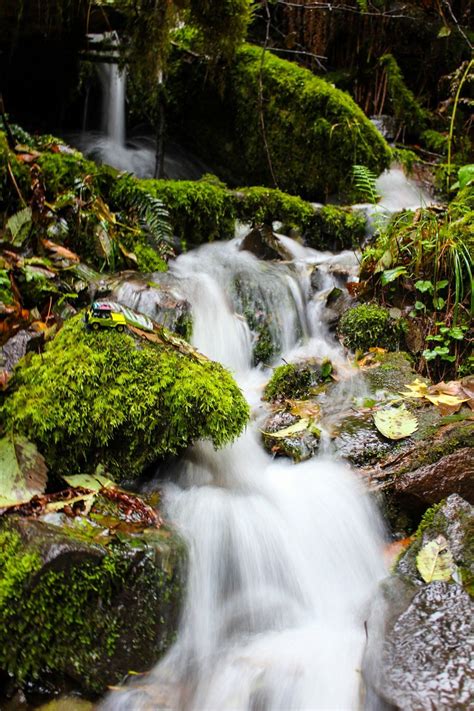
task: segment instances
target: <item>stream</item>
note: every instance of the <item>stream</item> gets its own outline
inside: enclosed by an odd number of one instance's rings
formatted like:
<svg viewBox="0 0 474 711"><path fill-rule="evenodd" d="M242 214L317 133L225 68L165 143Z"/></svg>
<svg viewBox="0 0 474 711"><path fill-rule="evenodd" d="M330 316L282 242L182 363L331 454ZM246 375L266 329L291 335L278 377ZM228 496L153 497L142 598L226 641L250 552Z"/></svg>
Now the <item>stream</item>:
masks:
<svg viewBox="0 0 474 711"><path fill-rule="evenodd" d="M351 470L334 456L324 423L335 419L364 387L326 324L325 297L334 286L341 286L340 273L358 275L358 260L352 251L334 255L309 249L284 236L280 238L294 258L288 262L266 262L239 248L246 226L242 226L232 241L206 245L178 257L169 267L178 297L188 300L192 309L194 346L231 370L252 407L251 423L236 443L216 452L208 442L197 443L168 472L164 492L164 513L186 540L188 551L187 592L179 631L174 645L150 674L135 679L121 690L111 692L101 705L102 711L214 711L233 710L260 711L368 708L362 690L360 664L367 635L377 635L377 629L367 629L368 607L380 580L386 575L382 554L383 526L377 509ZM311 357L331 359L341 379L335 394L323 410L320 455L297 465L286 459L274 459L262 448L260 432L267 411L260 398L271 373L270 367L252 367L253 336L243 316L243 296L270 316L272 343L277 354L272 365ZM100 74L107 86L104 135L83 134L81 148L111 163L139 174L150 173L153 150L125 144L123 114L124 78L112 66ZM377 188L383 197L378 206L360 205L372 221L403 207L430 201L396 168L380 177ZM153 316L154 303L147 303L147 292L132 292L125 295L128 306ZM310 273L318 268L318 290L311 287ZM164 486L161 478L150 487Z"/></svg>
<svg viewBox="0 0 474 711"><path fill-rule="evenodd" d="M251 366L252 336L245 321L236 312L235 279L256 291L273 317L274 339L282 345L282 359L293 360L307 356L330 357L344 375L331 410L342 408L357 388L357 379L324 322L324 301L318 292L311 298L308 266L318 263L325 291L336 283L331 271L336 265L357 268L352 252L335 256L294 245L295 259L289 263L262 262L248 252L238 251L239 237L230 242L207 245L179 257L170 267L182 293L193 305L193 343L203 352L231 369L253 408L253 420L239 441L219 452L206 442L194 445L172 473L165 489L165 512L186 540L189 552L187 595L178 638L168 654L145 680L109 696L102 709L126 710L173 709L177 711L235 709L254 711L302 709L352 709L361 706L359 669L366 633L367 605L385 572L381 554L382 530L378 512L346 466L332 458L328 441L321 456L297 465L287 460L274 460L262 449L258 430L264 410L259 398L271 371Z"/></svg>

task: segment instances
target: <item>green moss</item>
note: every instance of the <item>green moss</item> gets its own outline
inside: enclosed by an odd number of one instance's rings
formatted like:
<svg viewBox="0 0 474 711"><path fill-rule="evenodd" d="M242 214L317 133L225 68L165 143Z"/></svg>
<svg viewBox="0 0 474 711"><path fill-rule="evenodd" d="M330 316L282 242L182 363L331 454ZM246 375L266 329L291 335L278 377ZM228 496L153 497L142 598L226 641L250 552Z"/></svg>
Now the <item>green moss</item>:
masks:
<svg viewBox="0 0 474 711"><path fill-rule="evenodd" d="M289 399L303 399L311 397L313 389L322 383L332 370L332 366L328 360L320 364L318 363L306 362L298 364L287 364L276 367L273 372L271 379L267 384L264 391L264 399L274 401Z"/></svg>
<svg viewBox="0 0 474 711"><path fill-rule="evenodd" d="M41 169L47 197L52 200L61 192L74 188L76 180L80 179L84 180L88 176L94 176L97 171L97 166L91 161L86 160L81 153L76 151L72 153L57 153L45 152L40 155L37 161Z"/></svg>
<svg viewBox="0 0 474 711"><path fill-rule="evenodd" d="M167 271L168 266L164 259L158 254L154 248L146 244L136 243L133 247L135 256L137 257L137 267L139 271L144 273L161 272Z"/></svg>
<svg viewBox="0 0 474 711"><path fill-rule="evenodd" d="M131 336L110 331L87 332L79 316L68 321L43 355L31 355L15 371L13 393L5 401L3 414L16 431L25 432L38 446L54 473L75 473L92 469L102 461L118 480L139 474L143 468L162 456L177 453L197 439L210 439L217 448L237 437L248 419L248 406L229 373L219 364L180 353L177 349L143 341L137 344Z"/></svg>
<svg viewBox="0 0 474 711"><path fill-rule="evenodd" d="M419 103L415 98L412 91L406 85L399 66L395 58L392 54L388 53L382 56L379 61L380 65L384 68L386 74L388 95L392 104L393 114L400 124L408 129L412 133L418 134L425 128L429 113L421 107Z"/></svg>
<svg viewBox="0 0 474 711"><path fill-rule="evenodd" d="M0 269L0 304L3 304L4 306L8 306L14 303L14 297L11 286L11 283L8 270L4 269Z"/></svg>
<svg viewBox="0 0 474 711"><path fill-rule="evenodd" d="M390 350L394 350L398 348L402 331L400 323L392 319L388 310L375 304L361 304L346 311L341 317L338 328L340 334L346 347L352 350L368 351L369 347L380 347Z"/></svg>
<svg viewBox="0 0 474 711"><path fill-rule="evenodd" d="M228 71L219 73L219 86L206 79L207 62L198 60L184 62L180 56L171 68L169 87L171 95L170 111L174 125L187 136L193 147L220 166L229 166L228 170L221 169L221 175L234 177L241 184L274 185L262 136L260 114L260 75L263 81L263 108L267 143L276 180L280 189L314 199L323 199L333 192L347 193L351 185L348 176L354 163L364 164L377 173L389 164L391 156L390 150L384 140L349 96L296 64L278 58L267 51L261 73L262 48L246 44L237 53L236 59Z"/></svg>
<svg viewBox="0 0 474 711"><path fill-rule="evenodd" d="M171 605L177 606L181 597L178 559L179 549L172 550L168 541L166 553L138 540L139 551L131 538L125 542L108 545L84 544L70 531L66 535L63 529L38 522L12 520L3 523L0 533L0 616L0 668L12 676L19 685L53 679L57 688L61 688L67 678L76 680L82 690L89 692L103 692L109 683L118 683L133 663L135 670L143 670L143 655L133 647L140 645L151 655L150 664L169 646L176 621L176 611L171 614ZM165 625L159 618L168 613L170 618ZM124 611L133 613L130 622Z"/></svg>
<svg viewBox="0 0 474 711"><path fill-rule="evenodd" d="M153 196L161 199L169 211L174 233L181 240L190 245L197 245L219 239L227 239L234 236L235 209L233 196L224 185L209 180L191 181L141 180L141 186Z"/></svg>
<svg viewBox="0 0 474 711"><path fill-rule="evenodd" d="M21 208L25 205L20 196L25 200L29 199L30 191L30 176L28 168L25 164L19 162L14 153L9 149L7 140L4 133L0 130L0 213L8 211L10 214Z"/></svg>
<svg viewBox="0 0 474 711"><path fill-rule="evenodd" d="M359 247L366 234L366 220L363 215L352 211L348 208L343 208L332 205L327 205L318 210L312 217L304 234L305 239L308 245L316 249L330 249L334 251Z"/></svg>
<svg viewBox="0 0 474 711"><path fill-rule="evenodd" d="M282 222L285 228L304 228L310 221L314 214L314 209L309 203L296 196L286 194L280 190L257 186L240 188L236 191L237 215L239 220L256 224L263 223L270 225L277 220Z"/></svg>

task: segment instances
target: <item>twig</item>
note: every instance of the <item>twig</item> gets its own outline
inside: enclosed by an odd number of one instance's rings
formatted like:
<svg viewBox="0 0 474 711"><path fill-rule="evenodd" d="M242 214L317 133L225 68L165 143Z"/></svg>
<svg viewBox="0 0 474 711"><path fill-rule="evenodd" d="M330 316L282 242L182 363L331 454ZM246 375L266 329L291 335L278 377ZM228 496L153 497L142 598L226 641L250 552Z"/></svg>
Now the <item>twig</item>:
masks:
<svg viewBox="0 0 474 711"><path fill-rule="evenodd" d="M473 45L465 33L456 17L453 12L451 5L447 0L442 0L442 4L446 7L458 31L466 42L471 51L473 50Z"/></svg>

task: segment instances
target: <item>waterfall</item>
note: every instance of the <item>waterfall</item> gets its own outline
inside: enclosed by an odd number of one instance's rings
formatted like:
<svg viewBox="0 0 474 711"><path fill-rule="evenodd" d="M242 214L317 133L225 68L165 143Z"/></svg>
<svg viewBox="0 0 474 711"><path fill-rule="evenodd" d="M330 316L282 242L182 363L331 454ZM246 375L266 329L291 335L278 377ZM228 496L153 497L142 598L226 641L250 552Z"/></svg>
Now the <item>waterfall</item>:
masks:
<svg viewBox="0 0 474 711"><path fill-rule="evenodd" d="M264 262L239 249L239 239L230 242L207 245L179 257L170 268L178 288L193 307L194 345L232 370L253 408L253 421L237 442L218 452L207 442L196 443L170 473L164 496L165 512L187 542L189 558L186 599L178 636L170 651L151 673L120 691L111 692L101 707L108 711L230 711L296 711L320 709L357 709L362 707L360 661L367 634L377 634L365 627L369 602L384 571L381 555L381 527L378 514L356 478L344 464L326 456L295 465L288 460L273 460L261 447L258 426L262 416L261 391L271 371L251 366L252 334L239 312L247 298L272 315L272 337L281 349L274 362L308 355L329 356L353 382L343 353L325 326L323 299L311 293L310 272L316 265L322 274L322 289L335 285L334 267L345 261L348 269L355 268L353 255L345 253L336 257L299 246L291 263ZM335 397L332 408L346 406Z"/></svg>
<svg viewBox="0 0 474 711"><path fill-rule="evenodd" d="M102 116L102 130L105 136L113 143L122 148L125 147L125 140L126 136L125 125L125 97L126 81L125 72L120 70L117 64L113 63L100 63L98 66L98 74L101 82L103 99Z"/></svg>

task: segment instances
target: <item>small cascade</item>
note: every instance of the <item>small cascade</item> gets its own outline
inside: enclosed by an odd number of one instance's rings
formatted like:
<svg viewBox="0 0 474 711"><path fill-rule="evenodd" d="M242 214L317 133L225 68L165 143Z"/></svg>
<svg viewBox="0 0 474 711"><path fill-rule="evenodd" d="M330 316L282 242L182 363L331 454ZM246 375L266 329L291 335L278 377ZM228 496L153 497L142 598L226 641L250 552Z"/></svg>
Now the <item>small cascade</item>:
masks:
<svg viewBox="0 0 474 711"><path fill-rule="evenodd" d="M247 711L354 709L361 708L360 661L366 638L365 620L372 595L385 572L381 554L381 526L378 513L352 473L344 465L326 456L295 465L288 460L274 460L262 449L257 425L262 386L269 376L269 369L252 367L252 331L244 318L246 306L264 311L271 319L271 334L278 351L275 362L304 355L329 356L341 370L347 367L342 350L326 328L323 293L337 284L340 268L355 269L354 258L349 252L336 256L297 246L292 262L265 262L239 249L241 238L229 242L206 245L180 257L170 266L174 288L191 304L194 328L192 342L211 358L219 360L234 372L257 417L235 444L217 452L206 442L197 443L170 471L164 494L166 512L187 542L189 561L186 602L177 640L163 660L150 674L108 697L101 708L108 711L223 711L227 709ZM354 387L348 383L331 404L331 410L345 407ZM319 289L315 295L310 274L318 268Z"/></svg>

